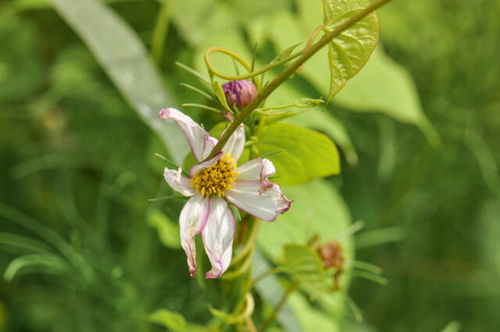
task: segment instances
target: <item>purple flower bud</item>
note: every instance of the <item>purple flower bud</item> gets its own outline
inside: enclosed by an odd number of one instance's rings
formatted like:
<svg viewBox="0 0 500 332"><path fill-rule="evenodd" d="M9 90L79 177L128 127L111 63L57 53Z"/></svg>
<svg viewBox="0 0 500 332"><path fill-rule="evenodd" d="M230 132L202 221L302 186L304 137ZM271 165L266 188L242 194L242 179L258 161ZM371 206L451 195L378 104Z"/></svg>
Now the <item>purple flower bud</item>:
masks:
<svg viewBox="0 0 500 332"><path fill-rule="evenodd" d="M257 94L257 90L254 84L249 80L238 80L236 81L231 81L222 85L223 89L227 102L230 107L236 106L240 111L249 104L250 104Z"/></svg>

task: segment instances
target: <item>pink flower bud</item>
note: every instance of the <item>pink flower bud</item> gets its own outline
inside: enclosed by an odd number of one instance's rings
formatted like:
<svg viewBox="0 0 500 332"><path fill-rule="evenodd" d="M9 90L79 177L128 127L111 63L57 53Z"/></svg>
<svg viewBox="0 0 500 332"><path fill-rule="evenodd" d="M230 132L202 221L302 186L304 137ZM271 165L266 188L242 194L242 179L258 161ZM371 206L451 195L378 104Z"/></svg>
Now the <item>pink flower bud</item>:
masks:
<svg viewBox="0 0 500 332"><path fill-rule="evenodd" d="M241 110L251 103L257 94L257 90L254 84L249 80L239 80L235 81L231 81L222 85L223 89L227 102L230 107L236 106L239 110Z"/></svg>

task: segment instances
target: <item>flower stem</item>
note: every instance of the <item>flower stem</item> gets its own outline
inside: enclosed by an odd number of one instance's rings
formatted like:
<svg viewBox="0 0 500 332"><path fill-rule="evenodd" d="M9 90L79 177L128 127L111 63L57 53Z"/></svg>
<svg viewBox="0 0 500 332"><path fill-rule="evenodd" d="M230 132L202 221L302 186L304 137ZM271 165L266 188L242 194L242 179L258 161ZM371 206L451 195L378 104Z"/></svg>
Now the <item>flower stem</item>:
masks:
<svg viewBox="0 0 500 332"><path fill-rule="evenodd" d="M258 233L258 222L255 218L251 217L246 220L248 221L250 232L245 242L244 246L241 251L236 254L232 260L232 264L235 264L241 260L253 249L255 242L256 237Z"/></svg>
<svg viewBox="0 0 500 332"><path fill-rule="evenodd" d="M298 288L299 284L298 282L294 282L289 285L289 286L285 292L280 299L276 306L271 313L263 323L259 330L260 331L265 331L275 319L277 314L281 309L284 305L290 294Z"/></svg>
<svg viewBox="0 0 500 332"><path fill-rule="evenodd" d="M256 277L252 282L252 285L254 285L261 281L263 279L270 275L286 271L283 267L276 267L271 269L270 269Z"/></svg>
<svg viewBox="0 0 500 332"><path fill-rule="evenodd" d="M322 48L328 44L331 40L366 16L391 0L378 0L357 13L333 30L325 35L318 41L303 51L302 55L292 63L281 73L272 80L269 84L265 86L249 105L238 114L223 135L219 138L218 142L209 155L206 160L212 159L216 154L220 152L232 134L251 112L255 109L278 87L288 79L308 60L317 52Z"/></svg>

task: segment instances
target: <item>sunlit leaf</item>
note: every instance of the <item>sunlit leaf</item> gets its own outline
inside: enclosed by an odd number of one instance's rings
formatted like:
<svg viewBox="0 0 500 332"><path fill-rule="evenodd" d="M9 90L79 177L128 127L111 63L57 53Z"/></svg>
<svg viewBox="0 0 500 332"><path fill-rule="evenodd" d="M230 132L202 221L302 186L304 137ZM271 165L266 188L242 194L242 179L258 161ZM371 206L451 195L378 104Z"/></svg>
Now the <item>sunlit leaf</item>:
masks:
<svg viewBox="0 0 500 332"><path fill-rule="evenodd" d="M361 71L349 80L343 89L335 97L332 103L345 106L354 111L381 112L400 121L417 125L431 142L437 141L438 139L434 129L426 117L421 107L415 85L406 70L383 54L382 50L376 50ZM322 22L320 1L297 0L297 14L282 12L263 20L255 20L249 28L251 39L254 43L268 37L278 50L285 49L298 42L306 40L311 32ZM330 76L328 71L327 50L321 50L306 63L300 73L315 88L323 95L327 95L330 85ZM287 89L286 85L279 89L271 96L270 100L274 99L276 94L280 94L280 90ZM302 91L302 97L306 91ZM340 140L336 143L341 144Z"/></svg>
<svg viewBox="0 0 500 332"><path fill-rule="evenodd" d="M292 274L293 278L300 283L300 287L307 291L314 299L320 294L329 290L328 283L328 279L319 256L319 255L310 248L306 246L295 244L289 244L284 247L283 250L282 266L284 266L288 272Z"/></svg>
<svg viewBox="0 0 500 332"><path fill-rule="evenodd" d="M348 80L360 71L367 61L377 44L379 31L377 15L372 13L341 33L330 42L328 46L328 53L330 72L330 85L327 100L331 100L336 93L341 90ZM334 30L337 25L348 19L370 4L368 0L353 0L349 1L341 0L322 0L324 16L324 23L330 30Z"/></svg>
<svg viewBox="0 0 500 332"><path fill-rule="evenodd" d="M267 156L274 164L277 170L277 177L275 181L280 184L289 185L304 183L314 179L337 174L340 172L340 165L338 152L336 146L327 136L311 130L290 124L276 123L266 127L259 133L258 137L257 146L262 156Z"/></svg>
<svg viewBox="0 0 500 332"><path fill-rule="evenodd" d="M265 120L267 124L288 118L308 111L319 105L324 103L324 100L320 99L302 98L290 104L283 105L277 106L272 106L258 109L254 112L261 115L261 119Z"/></svg>
<svg viewBox="0 0 500 332"><path fill-rule="evenodd" d="M382 112L395 119L402 122L416 124L427 137L430 142L435 143L439 142L439 138L435 130L426 117L422 110L416 88L415 84L407 71L401 66L385 55L382 48L378 47L375 51L366 65L360 73L351 79L345 89L343 89L335 96L335 101L355 111L364 112L370 112L377 111Z"/></svg>
<svg viewBox="0 0 500 332"><path fill-rule="evenodd" d="M302 294L296 293L291 295L288 302L290 306L297 315L300 322L304 327L304 332L316 332L320 331L337 332L341 331L339 318L330 314L324 312L310 305L305 297Z"/></svg>

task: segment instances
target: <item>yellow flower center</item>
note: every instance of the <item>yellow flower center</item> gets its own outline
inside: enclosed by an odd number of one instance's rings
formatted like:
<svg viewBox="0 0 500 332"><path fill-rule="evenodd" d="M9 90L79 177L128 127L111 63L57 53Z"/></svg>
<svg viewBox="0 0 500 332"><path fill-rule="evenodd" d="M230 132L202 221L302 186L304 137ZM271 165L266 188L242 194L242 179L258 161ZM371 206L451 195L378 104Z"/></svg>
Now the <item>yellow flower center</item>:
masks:
<svg viewBox="0 0 500 332"><path fill-rule="evenodd" d="M224 154L215 164L198 172L191 180L191 185L195 188L196 192L205 197L214 196L222 197L226 190L232 189L232 185L235 181L235 177L239 173L235 172L236 166L236 162L234 158L232 158L230 154Z"/></svg>

